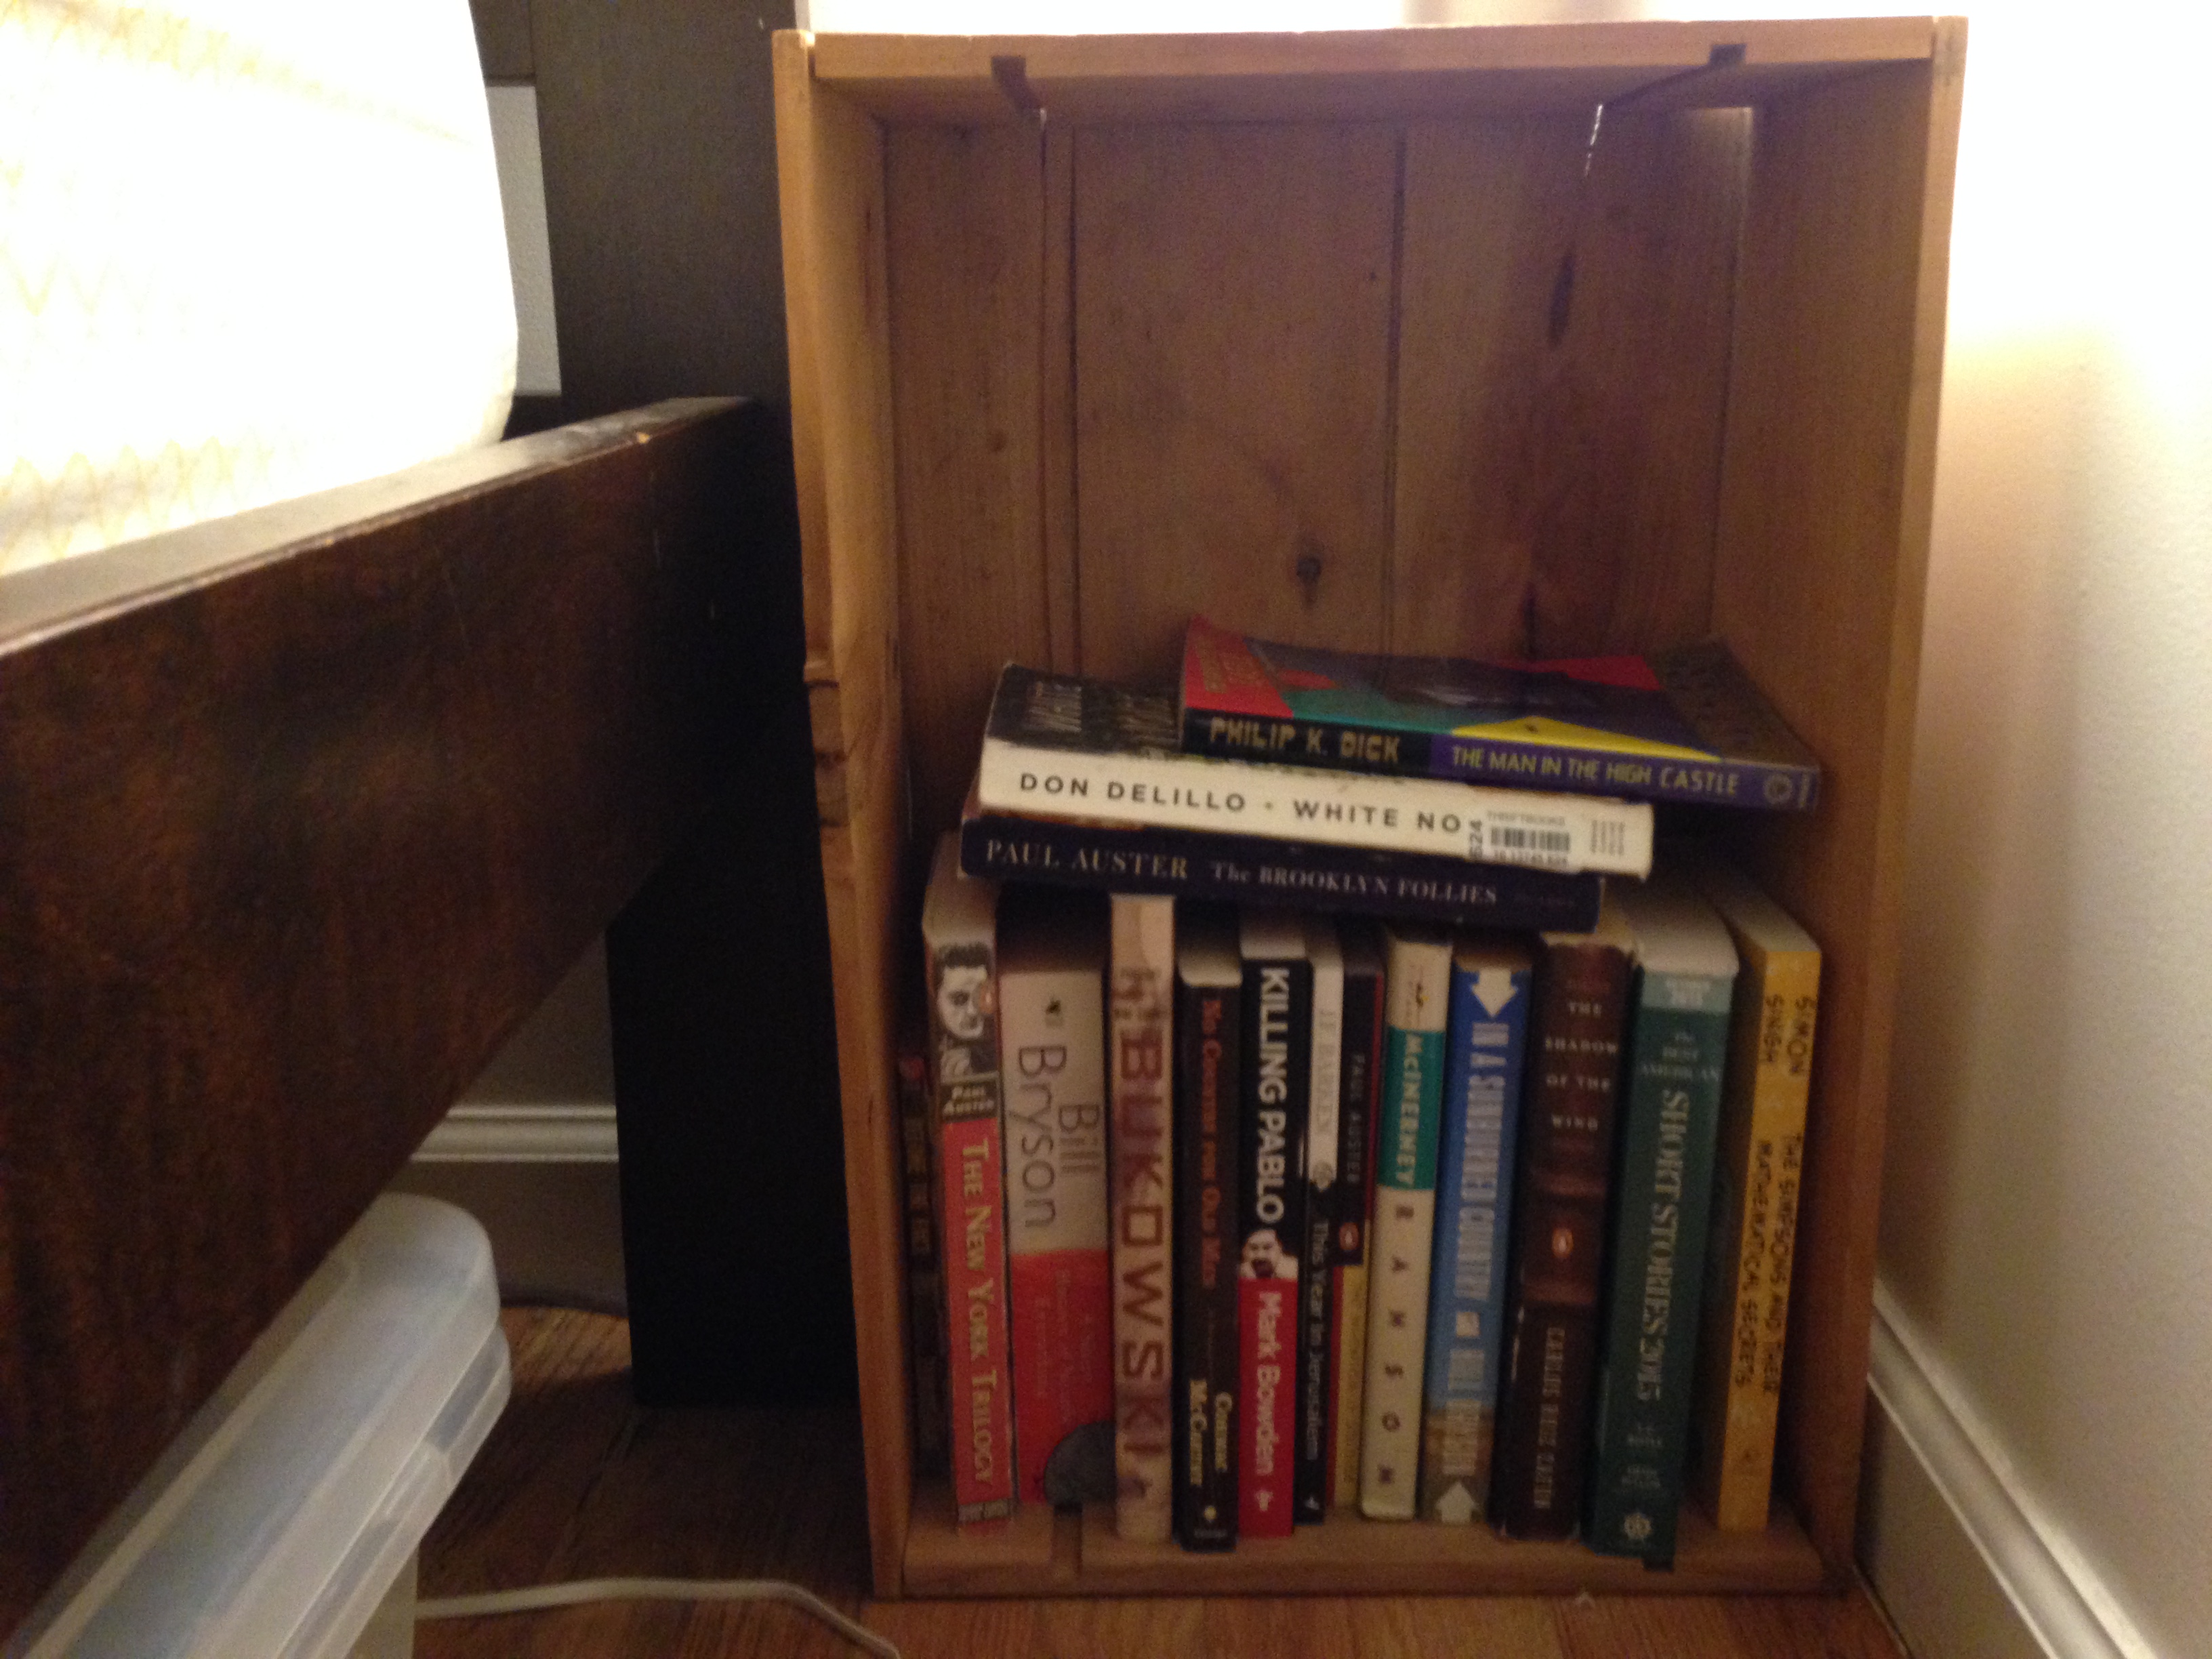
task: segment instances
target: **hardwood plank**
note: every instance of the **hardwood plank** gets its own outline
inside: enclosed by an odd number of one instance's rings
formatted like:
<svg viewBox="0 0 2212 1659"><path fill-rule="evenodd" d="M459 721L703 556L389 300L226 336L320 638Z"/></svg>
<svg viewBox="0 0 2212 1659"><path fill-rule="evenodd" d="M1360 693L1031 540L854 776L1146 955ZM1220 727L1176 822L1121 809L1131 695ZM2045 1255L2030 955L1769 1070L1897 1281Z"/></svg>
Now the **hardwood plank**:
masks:
<svg viewBox="0 0 2212 1659"><path fill-rule="evenodd" d="M1074 279L1074 142L1068 126L1048 125L1045 131L1043 249L1044 313L1040 334L1041 444L1045 574L1051 668L1059 672L1081 673L1076 478Z"/></svg>
<svg viewBox="0 0 2212 1659"><path fill-rule="evenodd" d="M1315 125L1285 128L1122 128L1079 132L1075 159L1076 367L1081 659L1088 673L1131 679L1172 673L1187 618L1195 611L1269 637L1379 647L1389 517L1388 386L1399 139L1389 127Z"/></svg>
<svg viewBox="0 0 2212 1659"><path fill-rule="evenodd" d="M774 421L764 411L695 402L546 434L13 577L0 592L0 1480L11 1507L0 1551L0 1629L12 1626L494 1053L702 811L727 712L720 656L732 636L748 543L729 509Z"/></svg>

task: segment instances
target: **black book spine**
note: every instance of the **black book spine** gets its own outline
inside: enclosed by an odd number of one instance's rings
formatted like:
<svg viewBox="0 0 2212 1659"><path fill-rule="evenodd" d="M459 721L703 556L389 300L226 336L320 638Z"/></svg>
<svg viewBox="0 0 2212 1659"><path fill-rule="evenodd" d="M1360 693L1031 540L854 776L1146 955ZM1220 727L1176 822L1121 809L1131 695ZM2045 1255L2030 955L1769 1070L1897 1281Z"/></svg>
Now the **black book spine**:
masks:
<svg viewBox="0 0 2212 1659"><path fill-rule="evenodd" d="M1234 1547L1237 1532L1236 1395L1238 1344L1236 1262L1231 1243L1238 1211L1237 1158L1241 1066L1241 986L1194 985L1178 980L1173 1028L1176 1053L1174 1110L1176 1407L1177 1419L1172 1510L1175 1536L1189 1551L1225 1551Z"/></svg>
<svg viewBox="0 0 2212 1659"><path fill-rule="evenodd" d="M1241 1218L1237 1270L1242 1364L1239 1491L1239 1531L1252 1536L1287 1536L1294 1525L1293 1480L1303 1375L1299 1361L1300 1306L1298 1279L1306 1206L1304 1158L1310 1078L1312 968L1305 957L1248 957L1243 975L1243 1109L1238 1146Z"/></svg>

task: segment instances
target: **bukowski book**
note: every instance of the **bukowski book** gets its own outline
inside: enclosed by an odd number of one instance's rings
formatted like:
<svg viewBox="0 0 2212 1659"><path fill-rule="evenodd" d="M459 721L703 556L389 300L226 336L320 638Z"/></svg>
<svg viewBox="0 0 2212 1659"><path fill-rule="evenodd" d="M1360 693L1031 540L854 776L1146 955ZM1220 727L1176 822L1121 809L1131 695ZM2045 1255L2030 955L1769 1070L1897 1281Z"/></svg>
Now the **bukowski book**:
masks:
<svg viewBox="0 0 2212 1659"><path fill-rule="evenodd" d="M1438 1164L1436 1229L1425 1368L1419 1504L1424 1519L1466 1525L1485 1516L1491 1488L1495 1408L1504 1354L1507 1249L1513 1195L1511 1182L1530 1003L1532 960L1526 945L1507 936L1470 934L1455 944Z"/></svg>
<svg viewBox="0 0 2212 1659"><path fill-rule="evenodd" d="M1186 830L1454 858L1559 872L1643 876L1650 866L1653 819L1648 805L1529 788L1480 788L1443 780L1351 773L1181 753L1174 697L1009 665L1001 672L988 716L975 792L988 811L1085 817L1140 827Z"/></svg>
<svg viewBox="0 0 2212 1659"><path fill-rule="evenodd" d="M908 1293L908 1360L916 1474L940 1477L949 1473L948 1437L951 1419L946 1389L945 1304L940 1268L927 1031L918 1025L902 1028L896 1065L900 1107Z"/></svg>
<svg viewBox="0 0 2212 1659"><path fill-rule="evenodd" d="M1172 1508L1176 1537L1189 1551L1224 1551L1234 1547L1237 1522L1237 1406L1239 1334L1236 1243L1239 1201L1237 1151L1241 1116L1243 964L1233 909L1183 904L1177 914L1175 1037L1175 1402L1177 1421Z"/></svg>
<svg viewBox="0 0 2212 1659"><path fill-rule="evenodd" d="M1495 1519L1508 1537L1561 1539L1571 1536L1581 1522L1596 1354L1598 1319L1633 939L1615 897L1609 897L1597 927L1586 933L1549 933L1538 937L1527 1086L1516 1179L1507 1370L1500 1398L1493 1489Z"/></svg>
<svg viewBox="0 0 2212 1659"><path fill-rule="evenodd" d="M1369 1308L1361 1443L1360 1510L1370 1519L1411 1520L1416 1512L1423 1378L1433 1237L1437 1161L1452 948L1447 933L1401 923L1385 930L1386 1042L1376 1137L1374 1206L1369 1244Z"/></svg>
<svg viewBox="0 0 2212 1659"><path fill-rule="evenodd" d="M1004 1191L995 939L996 884L960 872L957 837L948 833L938 842L922 910L941 1215L945 1218L947 1379L951 1404L950 1457L957 1519L963 1524L1000 1519L1012 1513L1016 1493Z"/></svg>
<svg viewBox="0 0 2212 1659"><path fill-rule="evenodd" d="M1116 1531L1130 1541L1165 1543L1171 1533L1171 1389L1172 1028L1175 973L1174 900L1164 896L1116 895L1110 900L1111 934L1108 1008L1112 1115L1110 1129Z"/></svg>
<svg viewBox="0 0 2212 1659"><path fill-rule="evenodd" d="M1288 1536L1295 1525L1293 1478L1299 1366L1299 1267L1305 1206L1303 1151L1310 1103L1313 973L1301 918L1290 912L1249 908L1240 915L1239 943L1243 965L1243 1117L1239 1146L1240 1241L1237 1263L1241 1408L1238 1488L1239 1534L1253 1537Z"/></svg>
<svg viewBox="0 0 2212 1659"><path fill-rule="evenodd" d="M1333 1267L1339 1171L1344 1020L1345 960L1336 927L1324 917L1308 917L1304 922L1305 948L1312 975L1310 1055L1304 1148L1304 1212L1299 1288L1301 1313L1293 1485L1293 1519L1301 1523L1322 1522L1331 1500L1329 1413L1334 1329Z"/></svg>
<svg viewBox="0 0 2212 1659"><path fill-rule="evenodd" d="M1635 972L1628 1036L1611 1260L1604 1306L1584 1540L1598 1551L1671 1564L1681 1498L1716 1139L1737 957L1728 932L1712 909L1683 884L1657 880L1618 895L1634 939Z"/></svg>
<svg viewBox="0 0 2212 1659"><path fill-rule="evenodd" d="M1773 810L1808 811L1817 803L1818 763L1717 641L1638 656L1501 663L1352 653L1252 640L1200 620L1188 626L1181 696L1183 745L1194 754L1550 790Z"/></svg>
<svg viewBox="0 0 2212 1659"><path fill-rule="evenodd" d="M1405 854L1187 830L1135 828L1088 819L986 812L972 793L960 828L963 870L993 878L1230 902L1291 905L1319 911L1409 916L1456 925L1572 930L1595 925L1603 878L1593 873L1565 873L1417 854Z"/></svg>
<svg viewBox="0 0 2212 1659"><path fill-rule="evenodd" d="M1104 986L1109 947L1104 906L1089 896L1016 888L1002 898L999 935L1001 1067L1005 1090L1006 1181L1017 1457L1021 1498L1058 1504L1109 1500L1115 1493Z"/></svg>
<svg viewBox="0 0 2212 1659"><path fill-rule="evenodd" d="M1368 1239L1373 1195L1379 1080L1383 1068L1384 1012L1383 961L1379 932L1372 923L1352 922L1340 928L1345 977L1340 1102L1338 1137L1340 1164L1334 1191L1334 1234L1331 1255L1330 1485L1332 1504L1352 1507L1358 1499L1368 1304Z"/></svg>
<svg viewBox="0 0 2212 1659"><path fill-rule="evenodd" d="M1772 900L1735 871L1717 864L1698 871L1698 884L1728 926L1743 964L1736 985L1714 1187L1711 1253L1692 1437L1692 1492L1723 1531L1764 1531L1768 1519L1819 996L1821 952L1811 936Z"/></svg>

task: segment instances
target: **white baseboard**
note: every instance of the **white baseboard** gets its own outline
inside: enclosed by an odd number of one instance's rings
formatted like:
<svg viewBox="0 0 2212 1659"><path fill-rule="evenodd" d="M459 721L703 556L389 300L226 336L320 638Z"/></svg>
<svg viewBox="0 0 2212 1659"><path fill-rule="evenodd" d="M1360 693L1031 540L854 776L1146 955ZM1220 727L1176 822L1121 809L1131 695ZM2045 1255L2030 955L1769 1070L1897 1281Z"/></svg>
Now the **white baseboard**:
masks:
<svg viewBox="0 0 2212 1659"><path fill-rule="evenodd" d="M615 1111L611 1103L507 1105L464 1103L454 1107L415 1153L416 1162L433 1164L473 1163L613 1163L617 1160Z"/></svg>
<svg viewBox="0 0 2212 1659"><path fill-rule="evenodd" d="M1908 1319L1878 1284L1873 1329L1868 1443L1859 1543L1860 1559L1915 1659L2159 1659L2064 1534L2008 1473L2008 1461L1915 1334Z"/></svg>

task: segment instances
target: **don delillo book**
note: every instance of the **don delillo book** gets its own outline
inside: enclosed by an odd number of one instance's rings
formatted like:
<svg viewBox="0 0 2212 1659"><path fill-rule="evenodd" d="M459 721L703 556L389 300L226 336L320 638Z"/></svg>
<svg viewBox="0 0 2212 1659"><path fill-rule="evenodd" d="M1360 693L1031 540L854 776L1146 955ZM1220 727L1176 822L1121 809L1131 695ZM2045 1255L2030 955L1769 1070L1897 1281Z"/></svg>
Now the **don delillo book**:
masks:
<svg viewBox="0 0 2212 1659"><path fill-rule="evenodd" d="M1115 1492L1104 1001L1109 939L1105 905L1092 896L1018 888L1002 897L999 929L1001 1069L1005 1087L1006 1178L1017 1453L1022 1499L1060 1504L1110 1499Z"/></svg>
<svg viewBox="0 0 2212 1659"><path fill-rule="evenodd" d="M947 1327L947 1380L951 1421L949 1451L957 1520L963 1524L994 1521L1011 1515L1017 1498L1004 1196L995 936L996 885L961 874L957 839L948 833L937 847L922 912L940 1203L945 1244L943 1256Z"/></svg>
<svg viewBox="0 0 2212 1659"><path fill-rule="evenodd" d="M1175 926L1172 898L1117 894L1112 899L1108 1008L1112 1117L1110 1131L1116 1531L1120 1537L1135 1542L1166 1542L1170 1536L1171 1208L1172 1190L1171 1074Z"/></svg>

